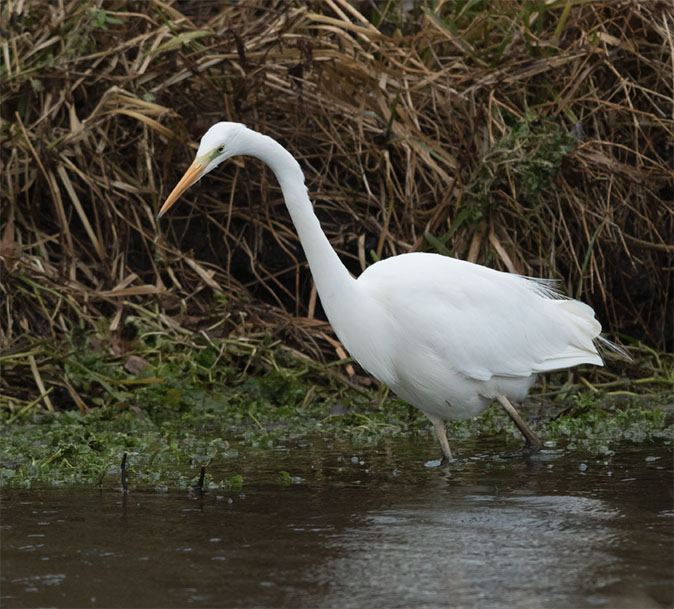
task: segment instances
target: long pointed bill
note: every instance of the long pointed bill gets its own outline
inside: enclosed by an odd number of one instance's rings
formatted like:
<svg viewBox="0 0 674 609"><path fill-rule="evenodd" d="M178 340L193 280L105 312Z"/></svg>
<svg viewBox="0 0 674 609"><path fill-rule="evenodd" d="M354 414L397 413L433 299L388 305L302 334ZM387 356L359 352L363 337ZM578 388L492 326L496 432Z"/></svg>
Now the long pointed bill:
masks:
<svg viewBox="0 0 674 609"><path fill-rule="evenodd" d="M162 206L157 216L157 219L161 218L164 214L180 197L184 192L200 178L206 165L201 159L196 159L187 170L181 179L171 192Z"/></svg>

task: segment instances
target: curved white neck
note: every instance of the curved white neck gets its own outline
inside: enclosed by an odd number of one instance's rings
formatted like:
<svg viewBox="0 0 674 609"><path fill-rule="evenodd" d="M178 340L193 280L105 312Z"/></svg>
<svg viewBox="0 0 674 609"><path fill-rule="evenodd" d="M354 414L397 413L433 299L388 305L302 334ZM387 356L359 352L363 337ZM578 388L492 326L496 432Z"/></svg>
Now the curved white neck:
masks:
<svg viewBox="0 0 674 609"><path fill-rule="evenodd" d="M249 130L250 144L250 151L244 153L259 159L268 165L274 173L281 187L285 202L305 253L322 304L327 316L336 332L340 333L340 314L344 309L343 303L355 286L355 281L341 261L323 231L313 209L304 181L304 175L299 164L287 150L271 138Z"/></svg>

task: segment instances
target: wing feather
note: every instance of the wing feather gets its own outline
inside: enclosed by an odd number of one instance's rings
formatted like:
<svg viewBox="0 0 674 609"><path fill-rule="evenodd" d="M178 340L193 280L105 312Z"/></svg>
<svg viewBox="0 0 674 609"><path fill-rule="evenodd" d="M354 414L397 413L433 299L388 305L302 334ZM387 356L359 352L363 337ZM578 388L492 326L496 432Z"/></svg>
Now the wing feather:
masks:
<svg viewBox="0 0 674 609"><path fill-rule="evenodd" d="M430 351L450 368L476 380L489 380L492 376L527 377L533 373L569 367L582 363L604 365L594 342L602 331L591 307L581 302L562 297L547 283L434 254L415 253L399 256L377 263L364 272L359 279L387 312L400 339L398 347L402 357L411 357L414 349L426 353Z"/></svg>

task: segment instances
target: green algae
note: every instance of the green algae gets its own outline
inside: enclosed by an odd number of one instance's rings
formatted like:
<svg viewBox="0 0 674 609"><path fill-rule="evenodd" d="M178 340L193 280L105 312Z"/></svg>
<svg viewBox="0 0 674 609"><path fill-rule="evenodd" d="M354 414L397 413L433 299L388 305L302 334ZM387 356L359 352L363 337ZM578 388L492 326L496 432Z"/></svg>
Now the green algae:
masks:
<svg viewBox="0 0 674 609"><path fill-rule="evenodd" d="M391 396L380 386L361 387L345 381L331 366L320 366L265 337L251 345L228 339L194 339L183 344L157 333L140 330L131 350L122 356L112 354L99 337L80 337L54 355L76 392L88 396L89 410L83 414L74 403L57 404L57 412L3 405L0 409L0 485L15 486L83 484L119 485L121 457L127 453L129 484L137 488L188 487L196 483L201 466L226 463L232 476L217 480L206 474L205 488L236 488L246 484L236 467L241 447L265 450L316 436L343 439L355 446L376 445L388 437L414 436L434 447L431 425L418 410ZM540 437L556 448L610 457L617 442L673 441L671 395L664 391L639 394L614 394L591 387L580 390L562 386L554 400L534 396L523 408ZM504 451L517 449L522 438L500 408L493 406L475 420L447 422L449 441L460 456L464 444L474 437L501 437ZM281 469L275 474L274 483L289 485L295 478Z"/></svg>

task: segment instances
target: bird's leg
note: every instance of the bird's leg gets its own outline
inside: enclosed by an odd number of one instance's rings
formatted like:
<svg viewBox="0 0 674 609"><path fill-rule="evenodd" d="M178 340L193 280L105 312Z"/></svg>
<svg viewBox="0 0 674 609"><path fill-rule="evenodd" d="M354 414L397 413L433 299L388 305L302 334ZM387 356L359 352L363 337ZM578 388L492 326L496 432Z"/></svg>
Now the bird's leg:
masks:
<svg viewBox="0 0 674 609"><path fill-rule="evenodd" d="M542 444L539 439L529 427L507 398L503 395L498 395L497 400L518 428L525 438L525 444L523 448L515 454L528 455L534 454L542 448Z"/></svg>
<svg viewBox="0 0 674 609"><path fill-rule="evenodd" d="M424 413L430 420L433 424L435 432L442 449L443 456L441 460L441 465L449 462L452 458L452 453L447 439L445 423L443 419L434 414Z"/></svg>

